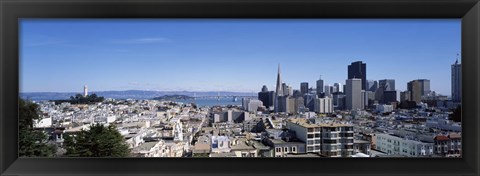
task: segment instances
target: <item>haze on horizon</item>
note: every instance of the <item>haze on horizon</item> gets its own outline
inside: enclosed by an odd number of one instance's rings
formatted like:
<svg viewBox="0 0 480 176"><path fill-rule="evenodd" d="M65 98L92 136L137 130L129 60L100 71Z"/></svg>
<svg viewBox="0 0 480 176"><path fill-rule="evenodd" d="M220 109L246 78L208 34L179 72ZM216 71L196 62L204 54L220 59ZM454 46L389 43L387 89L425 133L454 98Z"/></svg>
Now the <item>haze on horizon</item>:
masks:
<svg viewBox="0 0 480 176"><path fill-rule="evenodd" d="M451 95L450 69L461 50L461 21L455 19L443 20L266 20L110 20L20 20L20 92L81 92L84 85L88 85L90 91L129 90L257 92L266 84L269 90L274 90L277 71L277 63L281 65L282 81L299 90L300 82L309 82L310 87L315 87L315 81L321 76L326 84L340 83L344 84L347 77L347 66L353 61L364 61L367 65L367 80L396 79L396 90L405 90L407 82L416 79L431 79L431 90L446 95Z"/></svg>

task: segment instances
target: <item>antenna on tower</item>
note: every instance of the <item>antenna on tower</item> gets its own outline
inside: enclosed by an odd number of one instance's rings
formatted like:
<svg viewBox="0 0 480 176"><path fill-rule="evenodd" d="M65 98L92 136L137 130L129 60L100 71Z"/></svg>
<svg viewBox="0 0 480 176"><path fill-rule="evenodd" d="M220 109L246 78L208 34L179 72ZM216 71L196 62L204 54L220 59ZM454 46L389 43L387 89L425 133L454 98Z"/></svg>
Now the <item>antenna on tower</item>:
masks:
<svg viewBox="0 0 480 176"><path fill-rule="evenodd" d="M322 76L321 74L319 77L319 80L321 80Z"/></svg>
<svg viewBox="0 0 480 176"><path fill-rule="evenodd" d="M458 52L457 54L456 60L455 64L458 64L459 54Z"/></svg>

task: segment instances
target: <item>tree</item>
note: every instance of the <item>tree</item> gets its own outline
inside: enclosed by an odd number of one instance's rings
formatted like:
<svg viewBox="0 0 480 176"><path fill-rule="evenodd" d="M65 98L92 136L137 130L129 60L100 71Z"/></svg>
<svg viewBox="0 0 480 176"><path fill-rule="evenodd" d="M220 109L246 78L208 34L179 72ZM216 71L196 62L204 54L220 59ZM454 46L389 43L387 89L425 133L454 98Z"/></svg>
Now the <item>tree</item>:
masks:
<svg viewBox="0 0 480 176"><path fill-rule="evenodd" d="M117 128L113 125L106 127L100 124L91 125L89 130L83 130L78 134L74 136L66 135L64 144L66 147L67 153L65 155L75 157L126 157L130 155L130 150L123 137L116 129Z"/></svg>
<svg viewBox="0 0 480 176"><path fill-rule="evenodd" d="M459 106L457 106L452 114L450 114L449 119L454 121L455 122L461 122L462 119L461 114L461 108L462 108L460 104Z"/></svg>
<svg viewBox="0 0 480 176"><path fill-rule="evenodd" d="M37 104L21 99L19 99L19 157L50 157L54 156L56 151L56 146L52 145L46 143L48 139L47 135L41 131L36 131L33 127L34 120L39 120L42 118L38 115L39 109Z"/></svg>

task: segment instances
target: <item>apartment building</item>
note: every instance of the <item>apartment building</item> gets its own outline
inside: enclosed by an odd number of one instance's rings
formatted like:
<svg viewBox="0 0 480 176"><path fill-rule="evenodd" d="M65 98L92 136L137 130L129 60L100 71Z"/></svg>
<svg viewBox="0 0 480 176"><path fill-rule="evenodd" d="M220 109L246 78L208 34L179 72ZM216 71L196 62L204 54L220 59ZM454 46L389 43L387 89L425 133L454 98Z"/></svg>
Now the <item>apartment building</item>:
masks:
<svg viewBox="0 0 480 176"><path fill-rule="evenodd" d="M292 131L295 131L296 137L300 140L306 143L306 153L319 153L323 156L330 157L351 157L354 153L354 148L353 125L349 124L329 122L324 122L314 123L306 119L300 118L295 118L287 120L287 128Z"/></svg>
<svg viewBox="0 0 480 176"><path fill-rule="evenodd" d="M412 157L417 157L426 156L434 154L433 147L434 149L434 143L423 142L411 139L407 137L401 137L390 134L378 133L376 135L377 141L376 145L376 149L386 153L389 155L402 155Z"/></svg>

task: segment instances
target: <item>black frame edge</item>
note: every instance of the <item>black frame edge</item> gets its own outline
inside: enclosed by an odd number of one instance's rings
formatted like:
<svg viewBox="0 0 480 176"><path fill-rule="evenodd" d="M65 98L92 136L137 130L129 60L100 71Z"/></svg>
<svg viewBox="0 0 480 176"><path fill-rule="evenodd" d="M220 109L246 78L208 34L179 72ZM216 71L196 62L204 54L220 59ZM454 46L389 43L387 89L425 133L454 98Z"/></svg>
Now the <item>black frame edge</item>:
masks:
<svg viewBox="0 0 480 176"><path fill-rule="evenodd" d="M81 11L89 6L90 1L62 1L51 0L46 3L41 3L29 1L0 1L0 16L2 25L0 31L1 40L0 47L0 69L0 129L0 173L9 175L26 174L36 175L40 174L51 175L56 174L63 175L67 173L64 168L59 172L45 172L37 167L25 170L25 166L42 165L42 162L62 164L65 159L54 161L47 159L24 158L18 159L16 146L6 142L16 139L18 135L15 127L18 122L13 117L17 116L14 110L18 109L18 81L18 58L18 52L12 52L18 50L18 41L12 41L12 34L18 34L18 22L15 17L32 17L39 13L43 13L43 17L53 17L66 12L72 17L95 17L86 13L91 13L99 15L100 6L89 11ZM467 165L462 167L466 170L462 172L438 172L439 175L478 175L480 165L478 161L480 157L479 153L480 141L478 140L479 132L478 128L480 125L478 120L480 112L478 104L480 97L478 93L479 82L480 55L478 49L480 45L480 6L477 1L468 0L464 1L443 0L437 1L428 0L419 2L408 0L400 2L408 2L400 5L404 8L410 5L420 7L432 2L436 2L445 6L457 4L452 12L443 15L439 12L424 15L431 18L440 18L447 17L454 18L463 16L462 23L462 57L475 58L477 60L461 60L466 63L462 75L470 74L469 79L474 85L463 86L463 92L474 95L464 98L465 102L473 103L464 107L463 114L470 114L478 118L463 123L464 127L464 151L474 151L475 155L466 155L457 166ZM167 9L165 13L148 14L152 11L142 12L135 10L113 15L100 14L100 17L126 17L131 15L135 17L157 17L161 16L184 17L191 15L202 16L201 10L190 14L185 12L193 1L180 1L186 5L168 2L163 3L176 6L178 13ZM203 14L203 17L214 17L219 14L229 18L241 17L252 18L256 15L262 15L260 8L269 7L270 2L286 3L277 7L285 8L296 3L292 2L275 0L276 1L263 1L254 5L245 2L241 8L248 9L249 6L253 7L252 14L244 16L238 11L219 10L220 14L210 13ZM263 14L265 18L284 18L289 16L293 18L304 18L316 16L308 13L299 13L295 16L294 11L282 15L278 10L273 13ZM383 16L383 18L412 18L420 16L417 10L416 13L402 13L397 16L391 14ZM219 0L196 4L202 7L207 7L213 4L217 9L223 1ZM138 9L146 8L152 10L144 4L162 4L162 1L140 1ZM60 9L47 12L49 7L57 3L71 8ZM99 3L92 3L93 6L112 3L124 4L119 1L103 1ZM100 159L88 165L95 165L107 161L113 161L106 159ZM375 13L371 12L358 18L375 17ZM383 4L375 0L365 1L359 0L359 2ZM39 4L38 9L32 9L29 4ZM88 4L77 9L72 8L77 4ZM332 10L330 15L324 17L343 17L336 15ZM89 160L69 160L71 164ZM364 173L361 175L382 175L382 173ZM98 171L98 175L105 175L109 171ZM352 3L352 1L340 1L337 6L343 3ZM400 175L415 175L419 173L403 173ZM242 1L227 3L231 5L236 3L242 5ZM391 5L399 2L399 0L384 4ZM25 12L23 7L28 7L31 11ZM168 172L178 175L185 172ZM130 173L115 172L118 174L126 175ZM307 4L316 1L301 1ZM125 4L136 4L136 2L125 2ZM81 174L93 174L90 172L81 172ZM225 172L218 172L214 174L228 174ZM208 161L208 163L222 163L218 162ZM236 8L227 5L228 9ZM177 160L171 163L182 163ZM382 163L382 159L374 163ZM326 173L330 175L338 175L334 173ZM152 171L145 174L154 174ZM329 3L322 1L324 5ZM340 174L346 174L343 170ZM273 164L266 164L273 167ZM238 172L231 175L238 175ZM267 162L273 160L263 160ZM473 35L474 40L470 39ZM257 164L262 162L253 162ZM428 11L433 9L425 9ZM207 175L210 173L202 173ZM307 175L309 173L301 173Z"/></svg>

